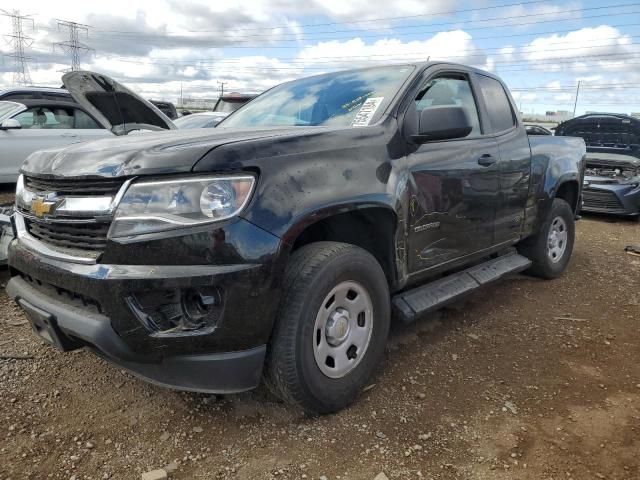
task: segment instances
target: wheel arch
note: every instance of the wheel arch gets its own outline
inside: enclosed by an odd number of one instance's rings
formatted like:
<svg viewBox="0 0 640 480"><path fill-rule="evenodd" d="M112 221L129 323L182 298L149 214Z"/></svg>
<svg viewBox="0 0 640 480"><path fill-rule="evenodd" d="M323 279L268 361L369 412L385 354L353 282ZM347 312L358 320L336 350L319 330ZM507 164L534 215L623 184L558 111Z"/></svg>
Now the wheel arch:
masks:
<svg viewBox="0 0 640 480"><path fill-rule="evenodd" d="M577 213L579 205L578 205L580 194L580 187L579 182L575 179L567 179L558 183L555 191L554 198L564 199L571 207L573 212Z"/></svg>
<svg viewBox="0 0 640 480"><path fill-rule="evenodd" d="M396 268L395 241L396 231L398 222L396 213L390 205L377 201L336 205L310 213L297 221L286 233L283 237L287 257L304 245L320 241L333 241L351 244L364 249L374 256L383 269L389 285L395 283L397 276Z"/></svg>

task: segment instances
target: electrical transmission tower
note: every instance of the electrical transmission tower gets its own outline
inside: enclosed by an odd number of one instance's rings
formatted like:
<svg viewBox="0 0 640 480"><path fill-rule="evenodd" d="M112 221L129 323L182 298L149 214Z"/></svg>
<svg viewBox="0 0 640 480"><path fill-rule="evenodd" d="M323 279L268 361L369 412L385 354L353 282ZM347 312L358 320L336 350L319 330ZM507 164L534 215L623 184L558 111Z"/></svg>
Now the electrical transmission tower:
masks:
<svg viewBox="0 0 640 480"><path fill-rule="evenodd" d="M65 71L75 71L80 70L80 54L94 50L78 40L81 33L88 37L88 33L90 26L74 22L68 21L58 20L58 26L59 30L67 28L69 36L67 41L54 43L54 52L56 46L60 48L65 52L71 54L71 68Z"/></svg>
<svg viewBox="0 0 640 480"><path fill-rule="evenodd" d="M28 62L32 57L25 55L25 49L32 45L33 41L31 37L25 35L23 31L23 22L31 22L33 28L34 21L28 16L20 15L19 11L15 10L11 13L0 10L2 16L6 16L12 19L12 35L5 35L7 42L13 46L13 54L6 55L14 59L13 85L30 85L32 82L30 75Z"/></svg>

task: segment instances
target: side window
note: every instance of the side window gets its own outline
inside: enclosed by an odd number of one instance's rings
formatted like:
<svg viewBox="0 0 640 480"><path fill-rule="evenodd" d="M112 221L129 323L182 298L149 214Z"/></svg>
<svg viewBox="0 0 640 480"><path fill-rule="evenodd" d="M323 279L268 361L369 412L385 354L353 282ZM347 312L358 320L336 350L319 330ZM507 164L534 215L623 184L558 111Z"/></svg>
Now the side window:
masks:
<svg viewBox="0 0 640 480"><path fill-rule="evenodd" d="M477 76L480 89L486 106L492 133L502 132L509 129L515 125L515 117L508 98L501 83L493 78L478 74Z"/></svg>
<svg viewBox="0 0 640 480"><path fill-rule="evenodd" d="M24 129L45 129L52 128L54 121L54 116L50 109L43 107L32 107L14 117L14 119L18 120Z"/></svg>
<svg viewBox="0 0 640 480"><path fill-rule="evenodd" d="M456 105L465 107L473 128L469 136L476 136L481 135L481 130L478 112L474 97L467 77L456 75L445 75L432 79L428 81L415 99L416 107L418 114L423 110L427 108L446 105Z"/></svg>
<svg viewBox="0 0 640 480"><path fill-rule="evenodd" d="M49 124L48 128L59 129L73 129L73 109L67 108L54 107L51 109L53 116L53 121Z"/></svg>
<svg viewBox="0 0 640 480"><path fill-rule="evenodd" d="M14 117L14 119L18 120L24 129L68 129L73 128L73 122L72 109L66 108L50 107L32 107Z"/></svg>
<svg viewBox="0 0 640 480"><path fill-rule="evenodd" d="M19 122L23 129L32 128L35 124L35 109L29 109L22 112L14 117L13 118Z"/></svg>
<svg viewBox="0 0 640 480"><path fill-rule="evenodd" d="M79 129L101 129L102 127L94 120L87 114L83 110L74 109L75 119L75 124L74 128Z"/></svg>

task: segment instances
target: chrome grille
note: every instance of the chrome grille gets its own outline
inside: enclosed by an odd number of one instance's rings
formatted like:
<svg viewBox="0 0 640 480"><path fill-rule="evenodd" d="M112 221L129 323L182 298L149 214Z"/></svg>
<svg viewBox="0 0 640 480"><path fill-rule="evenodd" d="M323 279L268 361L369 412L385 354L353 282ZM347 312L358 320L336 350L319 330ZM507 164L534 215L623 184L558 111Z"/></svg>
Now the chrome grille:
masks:
<svg viewBox="0 0 640 480"><path fill-rule="evenodd" d="M100 179L96 180L74 179L46 179L24 176L24 182L27 189L37 193L45 193L54 192L61 196L91 196L116 195L125 180L123 179Z"/></svg>
<svg viewBox="0 0 640 480"><path fill-rule="evenodd" d="M111 222L111 214L93 213L88 210L68 211L68 205L72 198L84 205L100 198L115 198L127 179L55 179L24 176L24 189L34 193L40 198L44 198L53 203L50 213L35 215L39 212L30 210L27 205L18 208L24 219L24 228L32 238L48 245L56 251L74 256L98 258L106 246L107 236ZM66 211L62 212L62 204L65 204Z"/></svg>

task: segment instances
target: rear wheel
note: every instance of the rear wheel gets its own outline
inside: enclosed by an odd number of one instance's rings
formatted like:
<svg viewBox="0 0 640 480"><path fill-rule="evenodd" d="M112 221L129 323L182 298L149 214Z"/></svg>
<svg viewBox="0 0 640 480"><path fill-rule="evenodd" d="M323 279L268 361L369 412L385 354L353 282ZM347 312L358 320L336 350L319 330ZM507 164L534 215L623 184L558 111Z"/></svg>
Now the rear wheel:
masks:
<svg viewBox="0 0 640 480"><path fill-rule="evenodd" d="M353 245L333 242L318 242L303 247L294 253L286 271L283 298L268 353L266 369L266 383L275 394L287 402L299 406L309 413L330 413L345 407L352 402L367 383L383 356L390 320L389 294L385 275L375 258L366 251Z"/></svg>
<svg viewBox="0 0 640 480"><path fill-rule="evenodd" d="M573 211L565 200L556 198L553 202L548 216L538 232L521 243L518 247L519 252L533 262L528 272L540 277L550 279L558 277L565 269L569 262L573 248L575 236L575 224Z"/></svg>

